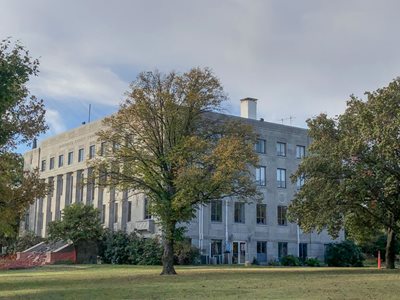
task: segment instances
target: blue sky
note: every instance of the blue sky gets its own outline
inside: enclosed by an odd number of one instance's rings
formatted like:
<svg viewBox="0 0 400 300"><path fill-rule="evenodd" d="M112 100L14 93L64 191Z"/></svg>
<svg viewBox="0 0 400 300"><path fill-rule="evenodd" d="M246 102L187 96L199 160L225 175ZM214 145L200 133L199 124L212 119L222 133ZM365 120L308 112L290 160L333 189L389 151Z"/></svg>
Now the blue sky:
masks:
<svg viewBox="0 0 400 300"><path fill-rule="evenodd" d="M400 2L395 0L371 1L367 0L351 1L306 0L300 1L268 0L136 1L99 1L0 0L0 38L12 37L21 41L41 63L39 76L31 81L29 86L33 94L45 101L47 109L47 119L50 129L46 135L53 135L78 126L87 119L88 105L92 104L92 118L97 119L116 111L130 82L134 80L138 72L158 69L165 72L172 70L183 72L195 66L210 67L220 79L230 99L227 106L231 114L239 114L239 99L246 97L258 98L258 116L274 123L293 115L293 125L305 127L305 120L322 112L334 115L341 113L350 94L362 96L364 91L370 91L385 85L400 74L400 41L398 37Z"/></svg>

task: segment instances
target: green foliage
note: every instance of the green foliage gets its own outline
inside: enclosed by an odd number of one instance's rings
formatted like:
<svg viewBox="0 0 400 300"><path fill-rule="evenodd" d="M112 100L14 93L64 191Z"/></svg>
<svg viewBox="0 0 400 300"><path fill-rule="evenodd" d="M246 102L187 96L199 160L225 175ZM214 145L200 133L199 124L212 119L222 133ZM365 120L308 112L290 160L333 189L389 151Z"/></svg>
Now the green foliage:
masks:
<svg viewBox="0 0 400 300"><path fill-rule="evenodd" d="M30 142L47 128L44 121L45 111L43 101L29 95L27 84L30 78L37 75L39 62L31 57L26 49L18 41L14 46L9 38L0 42L0 239L1 243L10 244L14 243L18 233L20 218L30 204L36 199L43 196L45 192L45 185L39 182L39 177L37 171L23 171L23 159L20 155L13 152L18 144Z"/></svg>
<svg viewBox="0 0 400 300"><path fill-rule="evenodd" d="M308 258L304 261L304 265L306 266L313 267L319 267L321 265L320 261L316 258Z"/></svg>
<svg viewBox="0 0 400 300"><path fill-rule="evenodd" d="M160 265L163 252L163 245L158 237L150 238L145 238L134 232L129 234L122 231L114 231L106 230L103 235L100 245L99 254L104 263L119 264L148 265ZM177 243L174 255L176 263L181 265L196 264L199 258L199 250L187 241L184 240Z"/></svg>
<svg viewBox="0 0 400 300"><path fill-rule="evenodd" d="M378 253L379 250L383 259L385 259L384 255L386 250L387 239L386 235L381 234L381 235L376 236L370 240L369 241L365 241L359 244L360 247L363 253L367 255L377 257ZM400 241L396 239L395 248L395 253L398 254L400 253Z"/></svg>
<svg viewBox="0 0 400 300"><path fill-rule="evenodd" d="M301 264L299 258L292 255L286 255L288 256L283 256L280 261L280 262L282 266L300 266Z"/></svg>
<svg viewBox="0 0 400 300"><path fill-rule="evenodd" d="M268 266L280 266L280 264L279 260L269 260L268 262Z"/></svg>
<svg viewBox="0 0 400 300"><path fill-rule="evenodd" d="M11 254L12 253L21 252L45 240L42 237L38 236L33 232L24 232L24 234L11 241L7 248L7 253Z"/></svg>
<svg viewBox="0 0 400 300"><path fill-rule="evenodd" d="M326 251L326 262L328 266L341 267L362 267L365 259L362 253L360 248L351 241L347 240L340 243L332 243L327 246Z"/></svg>
<svg viewBox="0 0 400 300"><path fill-rule="evenodd" d="M95 241L101 238L103 230L99 216L99 211L91 206L80 203L75 203L64 208L62 213L63 215L61 220L53 221L48 224L48 233L50 241L63 240L69 240L76 244L82 241Z"/></svg>
<svg viewBox="0 0 400 300"><path fill-rule="evenodd" d="M175 263L181 265L193 265L198 263L200 258L200 253L198 248L192 245L189 241L185 240L178 242L177 243L174 248L174 251Z"/></svg>
<svg viewBox="0 0 400 300"><path fill-rule="evenodd" d="M393 252L396 235L400 230L400 146L400 77L385 87L370 93L366 93L368 100L364 101L353 96L348 101L345 113L335 118L330 118L326 115L322 114L313 119L307 121L312 142L308 154L292 177L293 182L300 176L305 177L305 183L295 197L289 208L289 216L290 220L299 222L303 230L307 231L327 229L332 236L336 237L341 229L345 228L349 236L358 240L364 236L368 236L380 230L385 230L390 238L387 247L387 253L389 260L387 267L394 268L395 251Z"/></svg>
<svg viewBox="0 0 400 300"><path fill-rule="evenodd" d="M30 57L29 52L18 41L15 45L8 39L0 42L0 139L0 154L14 148L19 143L25 143L30 142L39 134L44 132L47 128L44 122L45 111L44 107L43 100L38 100L33 96L29 97L29 91L26 85L31 76L36 76L38 72L39 61Z"/></svg>

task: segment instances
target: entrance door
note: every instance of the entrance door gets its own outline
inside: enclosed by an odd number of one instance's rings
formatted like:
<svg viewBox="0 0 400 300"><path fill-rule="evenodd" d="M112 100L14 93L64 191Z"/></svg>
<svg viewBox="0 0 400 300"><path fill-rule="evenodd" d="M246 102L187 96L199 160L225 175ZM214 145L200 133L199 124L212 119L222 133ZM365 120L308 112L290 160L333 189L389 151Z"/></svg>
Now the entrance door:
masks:
<svg viewBox="0 0 400 300"><path fill-rule="evenodd" d="M246 255L246 242L242 242L238 241L237 242L233 242L233 245L232 250L233 248L232 255L232 263L235 264L243 264L245 263Z"/></svg>

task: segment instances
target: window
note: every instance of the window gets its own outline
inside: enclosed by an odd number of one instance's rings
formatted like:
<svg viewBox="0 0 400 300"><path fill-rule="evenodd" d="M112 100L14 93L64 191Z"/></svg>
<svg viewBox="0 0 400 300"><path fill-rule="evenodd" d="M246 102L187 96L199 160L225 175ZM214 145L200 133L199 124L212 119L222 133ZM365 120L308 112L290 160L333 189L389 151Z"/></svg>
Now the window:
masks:
<svg viewBox="0 0 400 300"><path fill-rule="evenodd" d="M234 222L237 223L245 223L245 203L241 202L235 202L234 205Z"/></svg>
<svg viewBox="0 0 400 300"><path fill-rule="evenodd" d="M73 152L72 151L68 153L68 165L71 165L73 162Z"/></svg>
<svg viewBox="0 0 400 300"><path fill-rule="evenodd" d="M50 170L54 169L54 165L55 163L54 162L55 158L53 157L50 158L49 168Z"/></svg>
<svg viewBox="0 0 400 300"><path fill-rule="evenodd" d="M102 142L100 146L100 155L103 156L106 154L106 142Z"/></svg>
<svg viewBox="0 0 400 300"><path fill-rule="evenodd" d="M144 217L145 221L147 219L151 219L152 217L150 209L150 200L146 198L144 200Z"/></svg>
<svg viewBox="0 0 400 300"><path fill-rule="evenodd" d="M220 200L213 200L215 201L211 201L211 221L214 222L222 222L222 201Z"/></svg>
<svg viewBox="0 0 400 300"><path fill-rule="evenodd" d="M94 200L95 186L95 182L94 171L92 167L89 167L87 173L87 204L92 204Z"/></svg>
<svg viewBox="0 0 400 300"><path fill-rule="evenodd" d="M281 259L283 257L288 255L288 246L287 242L278 242L278 258Z"/></svg>
<svg viewBox="0 0 400 300"><path fill-rule="evenodd" d="M285 226L287 225L287 206L278 206L277 211L278 217L277 215L278 221L278 225Z"/></svg>
<svg viewBox="0 0 400 300"><path fill-rule="evenodd" d="M64 156L63 155L59 155L58 160L58 167L62 167L64 162Z"/></svg>
<svg viewBox="0 0 400 300"><path fill-rule="evenodd" d="M82 162L84 159L84 148L80 148L78 152L78 162Z"/></svg>
<svg viewBox="0 0 400 300"><path fill-rule="evenodd" d="M257 204L256 207L256 218L257 224L266 224L266 204Z"/></svg>
<svg viewBox="0 0 400 300"><path fill-rule="evenodd" d="M118 221L118 203L114 203L114 223L117 223Z"/></svg>
<svg viewBox="0 0 400 300"><path fill-rule="evenodd" d="M101 218L101 223L103 224L105 223L105 219L106 205L104 204L102 205Z"/></svg>
<svg viewBox="0 0 400 300"><path fill-rule="evenodd" d="M41 171L45 171L46 169L46 160L42 160L41 163Z"/></svg>
<svg viewBox="0 0 400 300"><path fill-rule="evenodd" d="M276 148L277 152L277 156L281 156L285 157L286 155L286 143L278 142L277 141Z"/></svg>
<svg viewBox="0 0 400 300"><path fill-rule="evenodd" d="M89 149L89 159L91 159L95 157L95 145L91 145Z"/></svg>
<svg viewBox="0 0 400 300"><path fill-rule="evenodd" d="M266 254L267 252L267 242L265 241L257 241L257 254Z"/></svg>
<svg viewBox="0 0 400 300"><path fill-rule="evenodd" d="M67 206L68 205L72 203L73 185L73 173L71 172L66 174L66 196L65 200Z"/></svg>
<svg viewBox="0 0 400 300"><path fill-rule="evenodd" d="M297 145L296 148L296 157L297 159L301 159L305 157L305 146Z"/></svg>
<svg viewBox="0 0 400 300"><path fill-rule="evenodd" d="M306 176L302 175L298 177L297 180L296 185L297 189L299 189L304 185L305 181L305 177Z"/></svg>
<svg viewBox="0 0 400 300"><path fill-rule="evenodd" d="M255 151L258 153L265 154L266 152L266 140L262 139L257 139L255 146Z"/></svg>
<svg viewBox="0 0 400 300"><path fill-rule="evenodd" d="M131 221L132 213L132 202L130 201L128 201L128 211L127 222L130 222Z"/></svg>
<svg viewBox="0 0 400 300"><path fill-rule="evenodd" d="M256 168L256 184L260 186L265 186L266 184L266 167L264 166L260 166Z"/></svg>
<svg viewBox="0 0 400 300"><path fill-rule="evenodd" d="M222 254L222 240L211 240L211 256L223 255Z"/></svg>
<svg viewBox="0 0 400 300"><path fill-rule="evenodd" d="M29 213L26 213L25 216L24 223L24 227L25 231L28 231L29 229Z"/></svg>
<svg viewBox="0 0 400 300"><path fill-rule="evenodd" d="M280 188L286 188L286 169L277 168L277 187Z"/></svg>
<svg viewBox="0 0 400 300"><path fill-rule="evenodd" d="M79 170L77 171L76 180L76 202L82 202L83 200L84 179L84 177L83 170Z"/></svg>
<svg viewBox="0 0 400 300"><path fill-rule="evenodd" d="M307 243L299 243L299 258L303 261L307 259Z"/></svg>

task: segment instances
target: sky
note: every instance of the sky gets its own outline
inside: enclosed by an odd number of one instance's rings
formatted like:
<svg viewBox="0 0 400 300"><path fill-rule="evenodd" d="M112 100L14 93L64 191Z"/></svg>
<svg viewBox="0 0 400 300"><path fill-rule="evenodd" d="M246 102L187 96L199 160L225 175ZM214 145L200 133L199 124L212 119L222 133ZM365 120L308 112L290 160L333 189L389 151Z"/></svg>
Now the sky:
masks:
<svg viewBox="0 0 400 300"><path fill-rule="evenodd" d="M0 40L9 37L22 42L34 57L40 59L40 75L29 82L30 92L45 101L47 111L46 118L50 129L42 138L76 127L88 119L88 106L92 106L92 119L97 119L117 111L126 91L139 72L152 70L185 72L194 67L210 67L220 80L230 100L226 103L227 113L239 116L240 98L251 97L258 99L258 117L273 122L296 126L306 127L305 120L324 112L331 116L342 113L351 94L362 97L364 93L385 86L400 74L400 17L400 1L396 0L336 0L205 0L197 1L179 0L107 1L71 0L67 1L37 0L0 0Z"/></svg>

